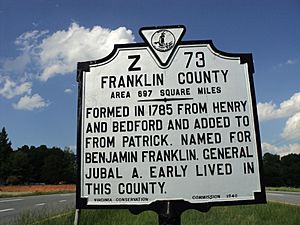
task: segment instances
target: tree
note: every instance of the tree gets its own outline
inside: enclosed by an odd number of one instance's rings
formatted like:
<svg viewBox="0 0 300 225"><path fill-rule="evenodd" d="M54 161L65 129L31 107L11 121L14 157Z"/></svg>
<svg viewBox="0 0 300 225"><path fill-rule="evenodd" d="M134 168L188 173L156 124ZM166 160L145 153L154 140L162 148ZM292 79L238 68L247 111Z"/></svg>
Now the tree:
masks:
<svg viewBox="0 0 300 225"><path fill-rule="evenodd" d="M58 183L64 179L64 173L65 169L64 160L64 154L62 150L57 148L53 148L48 150L48 155L44 160L43 165L41 169L42 173L42 178L43 182L52 184L54 183Z"/></svg>
<svg viewBox="0 0 300 225"><path fill-rule="evenodd" d="M23 150L24 149L20 148L18 150L13 152L13 154L10 154L9 162L10 164L10 176L14 176L14 177L18 178L19 182L23 182L22 183L26 182L30 182L30 178L32 173L33 173L31 164L29 163L28 152Z"/></svg>
<svg viewBox="0 0 300 225"><path fill-rule="evenodd" d="M63 181L67 182L68 183L75 183L76 181L76 174L77 168L76 161L76 157L75 155L70 148L65 148L63 152L64 152L64 168Z"/></svg>
<svg viewBox="0 0 300 225"><path fill-rule="evenodd" d="M282 178L282 171L280 157L279 155L274 155L269 153L265 153L263 157L264 174L265 180L265 184L268 186L280 186L284 185L284 182Z"/></svg>
<svg viewBox="0 0 300 225"><path fill-rule="evenodd" d="M283 174L283 179L285 183L286 186L295 187L299 187L300 185L300 154L288 154L290 155L283 156L281 159L282 168Z"/></svg>
<svg viewBox="0 0 300 225"><path fill-rule="evenodd" d="M38 147L24 145L20 148L14 151L13 150L6 131L4 127L0 133L0 184L7 183L11 184L28 183L57 183L61 182L74 183L76 180L76 156L68 147L64 150L54 147L50 149L45 144Z"/></svg>
<svg viewBox="0 0 300 225"><path fill-rule="evenodd" d="M0 183L5 181L9 175L9 171L10 171L8 160L13 150L11 146L11 142L9 140L8 135L6 131L5 127L3 127L1 132L0 133Z"/></svg>
<svg viewBox="0 0 300 225"><path fill-rule="evenodd" d="M31 146L29 150L29 160L30 164L32 167L33 173L31 176L31 181L34 182L44 182L43 179L43 173L42 168L44 163L45 157L46 159L49 155L49 152L47 147L46 145L42 145L38 147Z"/></svg>

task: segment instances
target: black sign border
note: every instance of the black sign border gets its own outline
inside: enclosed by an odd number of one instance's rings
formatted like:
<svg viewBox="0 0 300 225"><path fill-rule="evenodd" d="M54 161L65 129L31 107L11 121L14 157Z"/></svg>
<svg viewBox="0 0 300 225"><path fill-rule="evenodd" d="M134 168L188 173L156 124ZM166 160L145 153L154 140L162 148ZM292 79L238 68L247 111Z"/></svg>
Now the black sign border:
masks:
<svg viewBox="0 0 300 225"><path fill-rule="evenodd" d="M254 127L256 134L258 162L259 164L259 171L261 188L261 192L254 192L254 200L238 200L214 202L202 203L192 203L182 200L160 201L156 201L150 204L132 205L128 204L116 205L87 205L87 199L80 196L81 190L81 148L82 116L82 100L83 87L82 78L84 72L89 72L91 67L94 65L105 62L112 58L119 49L126 48L134 48L147 47L147 43L141 43L119 44L115 45L113 51L107 56L101 59L83 62L79 62L77 65L78 98L77 119L77 166L78 164L77 175L76 202L76 209L128 209L133 213L137 214L147 210L151 210L160 213L166 208L166 202L170 202L172 205L173 213L179 215L184 211L188 209L195 209L206 213L211 207L218 206L245 205L266 203L265 185L263 178L263 172L262 153L257 110L253 77L254 69L252 54L250 53L229 53L221 51L216 48L211 40L195 40L193 41L179 41L176 47L180 46L191 45L209 45L214 52L226 57L240 57L240 64L248 64L248 76L250 87L254 120ZM179 26L164 26L164 29L177 27Z"/></svg>

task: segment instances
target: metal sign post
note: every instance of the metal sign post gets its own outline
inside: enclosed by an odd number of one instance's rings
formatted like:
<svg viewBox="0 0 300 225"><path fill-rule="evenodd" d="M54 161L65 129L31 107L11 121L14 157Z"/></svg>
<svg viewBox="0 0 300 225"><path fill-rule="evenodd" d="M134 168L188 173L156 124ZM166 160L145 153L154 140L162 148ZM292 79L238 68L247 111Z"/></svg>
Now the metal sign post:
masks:
<svg viewBox="0 0 300 225"><path fill-rule="evenodd" d="M211 41L182 41L186 27L180 26L148 27L139 29L144 43L115 45L114 50L103 59L78 63L78 73L77 78L79 86L78 105L78 133L77 137L78 175L77 208L127 208L134 212L153 210L160 214L159 219L160 223L180 223L180 213L191 208L206 211L213 206L262 203L266 202L264 186L262 182L262 157L253 80L254 67L251 54L235 54L223 52L217 49Z"/></svg>
<svg viewBox="0 0 300 225"><path fill-rule="evenodd" d="M75 211L74 224L75 225L79 225L80 223L80 213L81 213L80 209L76 209Z"/></svg>
<svg viewBox="0 0 300 225"><path fill-rule="evenodd" d="M164 207L163 211L160 212L158 216L159 221L159 225L180 225L180 215L176 214L174 214L174 208L171 201L168 201L164 203Z"/></svg>

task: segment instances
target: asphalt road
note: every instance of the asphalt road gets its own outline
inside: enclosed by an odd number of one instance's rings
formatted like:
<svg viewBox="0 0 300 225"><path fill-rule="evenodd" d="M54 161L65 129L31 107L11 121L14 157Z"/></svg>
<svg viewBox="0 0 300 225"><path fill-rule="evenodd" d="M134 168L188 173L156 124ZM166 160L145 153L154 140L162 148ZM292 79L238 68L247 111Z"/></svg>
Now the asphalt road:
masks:
<svg viewBox="0 0 300 225"><path fill-rule="evenodd" d="M42 195L36 196L23 197L7 198L0 198L0 224L4 224L17 218L29 212L35 214L45 215L49 211L53 213L58 213L67 209L75 209L75 193L70 193L68 194ZM282 192L267 192L267 200L291 204L295 204L300 206L300 193Z"/></svg>
<svg viewBox="0 0 300 225"><path fill-rule="evenodd" d="M288 204L292 204L299 205L300 207L300 193L292 192L279 192L275 191L277 192L267 192L267 200L270 201L274 201Z"/></svg>
<svg viewBox="0 0 300 225"><path fill-rule="evenodd" d="M47 212L54 213L58 213L64 210L69 208L71 209L75 209L75 193L70 193L66 194L44 195L23 197L5 198L0 198L0 224L5 224L10 221L17 219L21 216L25 214L30 212L31 214L38 215L43 215L49 213Z"/></svg>

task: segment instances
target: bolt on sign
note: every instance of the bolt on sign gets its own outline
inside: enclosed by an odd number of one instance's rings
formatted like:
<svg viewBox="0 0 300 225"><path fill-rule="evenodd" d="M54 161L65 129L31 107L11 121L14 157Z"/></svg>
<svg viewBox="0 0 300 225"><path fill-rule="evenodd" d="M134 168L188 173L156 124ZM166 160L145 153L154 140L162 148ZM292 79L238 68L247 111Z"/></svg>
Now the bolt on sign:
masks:
<svg viewBox="0 0 300 225"><path fill-rule="evenodd" d="M115 45L113 50L107 57L97 60L78 63L79 96L78 101L78 135L77 144L79 163L77 195L77 208L121 208L142 207L146 209L156 209L164 201L176 202L183 208L200 208L204 206L265 203L265 191L262 181L262 165L261 148L253 81L254 66L251 54L235 54L223 52L217 49L210 40L182 41L185 31L185 26L148 27L139 29L145 43L138 43Z"/></svg>

